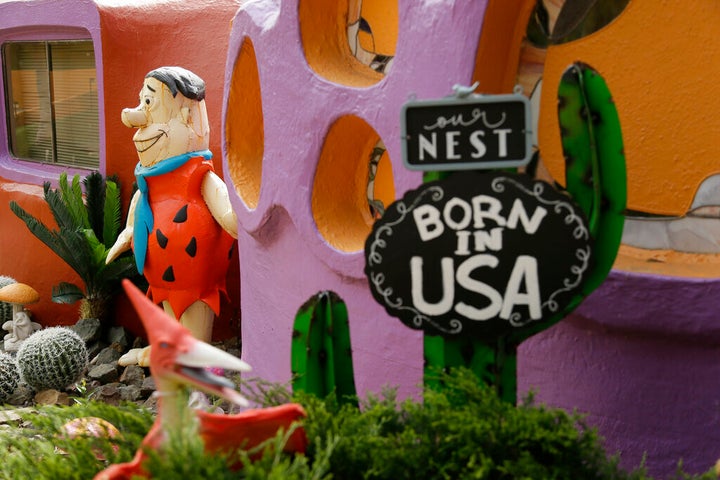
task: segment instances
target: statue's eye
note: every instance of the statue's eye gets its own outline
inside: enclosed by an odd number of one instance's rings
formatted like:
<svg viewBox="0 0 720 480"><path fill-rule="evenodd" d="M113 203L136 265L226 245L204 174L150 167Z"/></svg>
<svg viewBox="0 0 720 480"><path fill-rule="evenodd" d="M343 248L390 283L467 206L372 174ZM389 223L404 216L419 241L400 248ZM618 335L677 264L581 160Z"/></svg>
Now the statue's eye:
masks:
<svg viewBox="0 0 720 480"><path fill-rule="evenodd" d="M150 105L151 102L149 98L146 98L145 100L145 104L148 105Z"/></svg>
<svg viewBox="0 0 720 480"><path fill-rule="evenodd" d="M171 346L166 342L160 342L159 344L160 348L165 349L169 348Z"/></svg>

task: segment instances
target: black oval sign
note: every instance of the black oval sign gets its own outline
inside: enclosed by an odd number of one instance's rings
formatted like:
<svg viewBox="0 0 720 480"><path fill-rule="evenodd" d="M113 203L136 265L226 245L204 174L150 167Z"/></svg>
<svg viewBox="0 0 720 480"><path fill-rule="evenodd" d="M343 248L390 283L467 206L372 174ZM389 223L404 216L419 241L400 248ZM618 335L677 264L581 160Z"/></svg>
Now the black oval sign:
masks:
<svg viewBox="0 0 720 480"><path fill-rule="evenodd" d="M579 289L590 266L592 254L591 239L584 215L574 203L547 183L512 174L464 172L440 181L425 184L390 205L381 219L376 222L365 246L366 264L365 270L373 296L393 315L412 328L446 336L469 334L479 338L495 337L549 317L563 308Z"/></svg>

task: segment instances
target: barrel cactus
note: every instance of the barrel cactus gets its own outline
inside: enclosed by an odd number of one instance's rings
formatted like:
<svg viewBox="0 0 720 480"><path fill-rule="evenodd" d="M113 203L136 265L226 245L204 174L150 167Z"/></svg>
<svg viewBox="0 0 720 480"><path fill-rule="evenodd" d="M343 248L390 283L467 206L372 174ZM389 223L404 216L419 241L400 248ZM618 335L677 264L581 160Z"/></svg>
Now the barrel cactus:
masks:
<svg viewBox="0 0 720 480"><path fill-rule="evenodd" d="M5 322L13 320L13 310L12 305L6 302L0 302L0 324L4 324ZM10 284L17 283L15 279L8 276L4 276L0 275L0 288Z"/></svg>
<svg viewBox="0 0 720 480"><path fill-rule="evenodd" d="M19 372L14 357L5 353L0 353L0 404L5 403L16 389L19 382Z"/></svg>
<svg viewBox="0 0 720 480"><path fill-rule="evenodd" d="M61 390L71 385L81 377L88 365L88 353L84 342L78 334L68 328L60 327L52 327L36 332L26 339L17 352L16 360L22 379L30 386L36 390L54 389Z"/></svg>

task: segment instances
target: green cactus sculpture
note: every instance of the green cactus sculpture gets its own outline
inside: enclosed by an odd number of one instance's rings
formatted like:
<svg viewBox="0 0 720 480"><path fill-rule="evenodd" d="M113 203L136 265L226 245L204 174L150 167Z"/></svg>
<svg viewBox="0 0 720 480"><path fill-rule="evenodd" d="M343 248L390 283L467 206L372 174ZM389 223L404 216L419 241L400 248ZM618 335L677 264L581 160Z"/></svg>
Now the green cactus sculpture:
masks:
<svg viewBox="0 0 720 480"><path fill-rule="evenodd" d="M70 329L62 327L51 327L34 333L24 341L17 353L16 360L21 377L29 386L38 391L48 389L61 390L71 385L79 379L87 367L88 363L88 355L85 344L79 335Z"/></svg>
<svg viewBox="0 0 720 480"><path fill-rule="evenodd" d="M4 404L16 389L19 382L20 377L17 365L13 356L5 353L0 353L0 404Z"/></svg>
<svg viewBox="0 0 720 480"><path fill-rule="evenodd" d="M295 319L291 349L291 365L293 376L293 390L309 392L322 398L334 393L339 402L357 405L347 308L335 292L323 291L310 298L299 310Z"/></svg>
<svg viewBox="0 0 720 480"><path fill-rule="evenodd" d="M550 317L534 323L512 334L488 339L448 339L431 335L425 335L426 384L436 386L436 371L460 365L468 366L484 381L498 390L500 397L513 404L516 400L516 347L527 338L555 324L575 309L581 301L603 282L611 269L621 242L626 204L626 168L619 117L607 84L599 73L585 63L575 63L564 72L558 87L558 117L566 169L566 191L588 218L590 235L593 240L594 261L577 293L565 307ZM427 172L424 180L429 181L446 177L449 172Z"/></svg>
<svg viewBox="0 0 720 480"><path fill-rule="evenodd" d="M0 302L0 325L4 324L5 322L13 320L13 310L12 305L6 302ZM15 279L8 276L4 276L0 275L0 288L10 284L17 283Z"/></svg>

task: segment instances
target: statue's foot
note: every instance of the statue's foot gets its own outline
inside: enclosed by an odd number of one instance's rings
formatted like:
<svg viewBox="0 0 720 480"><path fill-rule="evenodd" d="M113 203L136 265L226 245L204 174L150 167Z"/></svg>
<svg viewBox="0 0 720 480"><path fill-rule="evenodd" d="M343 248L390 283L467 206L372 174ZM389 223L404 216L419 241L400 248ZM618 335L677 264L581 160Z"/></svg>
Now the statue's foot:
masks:
<svg viewBox="0 0 720 480"><path fill-rule="evenodd" d="M130 350L125 354L118 360L118 365L122 366L137 365L143 367L148 367L150 364L150 346L142 348L134 348Z"/></svg>
<svg viewBox="0 0 720 480"><path fill-rule="evenodd" d="M11 338L13 339L8 339L4 340L4 350L7 352L17 352L22 342L15 340L17 339Z"/></svg>

